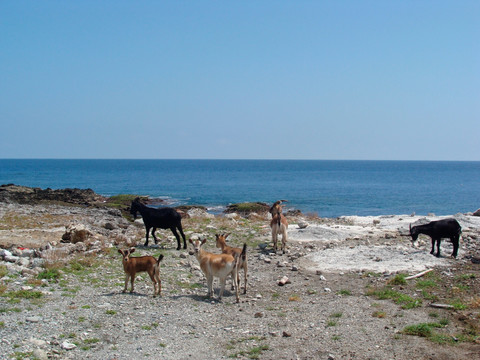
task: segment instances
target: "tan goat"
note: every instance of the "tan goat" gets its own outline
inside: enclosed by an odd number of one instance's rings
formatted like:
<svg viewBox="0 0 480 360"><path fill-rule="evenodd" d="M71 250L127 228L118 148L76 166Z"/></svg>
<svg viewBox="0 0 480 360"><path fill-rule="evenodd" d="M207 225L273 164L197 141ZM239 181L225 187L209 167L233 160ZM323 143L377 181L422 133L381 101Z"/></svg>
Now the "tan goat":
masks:
<svg viewBox="0 0 480 360"><path fill-rule="evenodd" d="M135 250L134 246L132 248L124 250L118 248L118 252L123 255L122 256L123 267L126 275L125 281L124 294L127 290L128 283L129 277L131 280L131 288L130 293L134 293L134 283L137 272L147 272L149 275L154 285L154 296L157 295L157 284L158 286L158 295L161 295L161 282L159 274L160 262L163 258L163 253L159 256L158 260L151 256L132 257L130 256Z"/></svg>
<svg viewBox="0 0 480 360"><path fill-rule="evenodd" d="M282 207L281 203L287 200L279 200L273 204L269 211L272 215L272 219L270 223L270 226L272 230L272 238L274 250L275 254L277 252L277 248L278 236L281 232L282 236L282 254L285 254L285 249L286 243L288 239L287 231L288 227L288 222L286 218L282 213Z"/></svg>
<svg viewBox="0 0 480 360"><path fill-rule="evenodd" d="M213 295L213 281L214 277L219 278L221 286L219 294L219 299L221 299L225 288L226 278L230 275L232 275L235 289L236 301L238 304L239 300L237 279L238 265L238 255L233 256L228 254L216 254L210 253L202 249L202 247L205 243L207 239L193 241L189 238L189 242L193 245L195 255L200 265L201 270L205 275L207 280L208 292L207 296L212 297ZM244 256L246 252L246 248L244 245L244 251L242 256Z"/></svg>
<svg viewBox="0 0 480 360"><path fill-rule="evenodd" d="M247 263L247 258L246 253L244 258L241 256L242 252L242 248L231 247L226 244L226 238L231 234L216 234L216 247L221 249L223 254L228 254L233 256L238 255L238 269L242 269L243 269L244 273L244 295L247 291L247 272L248 268ZM237 283L240 287L240 277L239 272L237 269Z"/></svg>

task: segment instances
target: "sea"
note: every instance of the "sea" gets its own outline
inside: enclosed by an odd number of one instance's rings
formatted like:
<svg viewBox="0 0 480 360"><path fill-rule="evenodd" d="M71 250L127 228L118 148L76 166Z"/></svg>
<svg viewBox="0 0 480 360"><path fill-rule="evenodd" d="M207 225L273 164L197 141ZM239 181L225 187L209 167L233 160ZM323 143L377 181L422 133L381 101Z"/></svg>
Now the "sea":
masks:
<svg viewBox="0 0 480 360"><path fill-rule="evenodd" d="M480 162L432 161L267 160L170 160L32 159L0 159L0 184L13 184L33 187L57 189L70 188L91 189L100 195L110 196L122 194L147 195L154 199L162 199L167 206L188 205L204 205L211 213L220 213L230 204L245 202L259 202L272 203L278 200L286 200L286 209L297 209L306 214L312 214L328 218L351 215L366 216L409 214L426 215L430 213L437 215L451 215L476 211L480 206Z"/></svg>

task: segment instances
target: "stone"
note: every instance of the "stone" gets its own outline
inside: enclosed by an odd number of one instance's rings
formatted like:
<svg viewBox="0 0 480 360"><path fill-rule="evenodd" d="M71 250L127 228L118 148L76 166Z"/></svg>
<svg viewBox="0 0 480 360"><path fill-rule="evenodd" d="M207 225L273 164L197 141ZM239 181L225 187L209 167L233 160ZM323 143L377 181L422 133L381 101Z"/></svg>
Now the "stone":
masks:
<svg viewBox="0 0 480 360"><path fill-rule="evenodd" d="M0 257L6 258L4 257L8 256L12 256L13 254L9 251L5 249L0 249Z"/></svg>
<svg viewBox="0 0 480 360"><path fill-rule="evenodd" d="M300 229L304 229L309 226L309 223L305 221L299 221L297 224L299 228Z"/></svg>
<svg viewBox="0 0 480 360"><path fill-rule="evenodd" d="M289 277L285 276L283 278L279 280L278 285L280 286L284 286L285 284L289 284L292 282L287 278Z"/></svg>
<svg viewBox="0 0 480 360"><path fill-rule="evenodd" d="M36 348L38 349L34 349L33 352L34 358L40 360L48 360L48 355L46 351L42 349Z"/></svg>
<svg viewBox="0 0 480 360"><path fill-rule="evenodd" d="M67 341L65 341L61 344L61 348L65 350L72 350L76 348L76 345Z"/></svg>
<svg viewBox="0 0 480 360"><path fill-rule="evenodd" d="M30 316L32 317L28 317L27 316L26 321L32 323L37 323L41 321L42 319L41 317L37 316Z"/></svg>

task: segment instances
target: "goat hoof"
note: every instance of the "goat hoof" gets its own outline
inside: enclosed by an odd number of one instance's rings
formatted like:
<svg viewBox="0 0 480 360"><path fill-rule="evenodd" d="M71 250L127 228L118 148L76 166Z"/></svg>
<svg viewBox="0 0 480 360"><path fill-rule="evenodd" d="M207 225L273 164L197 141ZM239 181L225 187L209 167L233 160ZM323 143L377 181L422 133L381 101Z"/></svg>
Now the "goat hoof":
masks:
<svg viewBox="0 0 480 360"><path fill-rule="evenodd" d="M177 247L176 250L181 250L181 247Z"/></svg>

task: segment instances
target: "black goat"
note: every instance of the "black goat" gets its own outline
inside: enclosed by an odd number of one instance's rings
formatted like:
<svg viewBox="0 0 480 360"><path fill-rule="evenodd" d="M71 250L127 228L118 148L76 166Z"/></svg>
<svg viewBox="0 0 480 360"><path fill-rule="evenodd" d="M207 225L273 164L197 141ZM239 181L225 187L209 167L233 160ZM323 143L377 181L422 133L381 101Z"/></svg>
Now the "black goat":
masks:
<svg viewBox="0 0 480 360"><path fill-rule="evenodd" d="M141 215L146 228L146 239L145 246L148 246L149 236L149 230L153 228L151 232L156 245L157 243L157 239L155 235L156 228L166 229L170 229L177 239L177 250L181 249L180 237L177 232L178 228L183 239L184 249L187 248L185 236L183 232L181 221L181 216L175 209L167 207L161 208L150 208L141 203L137 197L131 204L130 211L135 220L139 211Z"/></svg>
<svg viewBox="0 0 480 360"><path fill-rule="evenodd" d="M417 240L419 234L423 234L427 235L431 237L432 245L432 249L430 253L434 254L435 242L437 242L437 252L435 255L436 257L440 257L440 244L442 238L450 238L453 245L453 252L451 256L456 258L458 253L459 244L459 240L461 232L461 227L457 220L451 218L431 222L423 225L414 226L412 227L410 223L410 234L412 238L412 244Z"/></svg>

